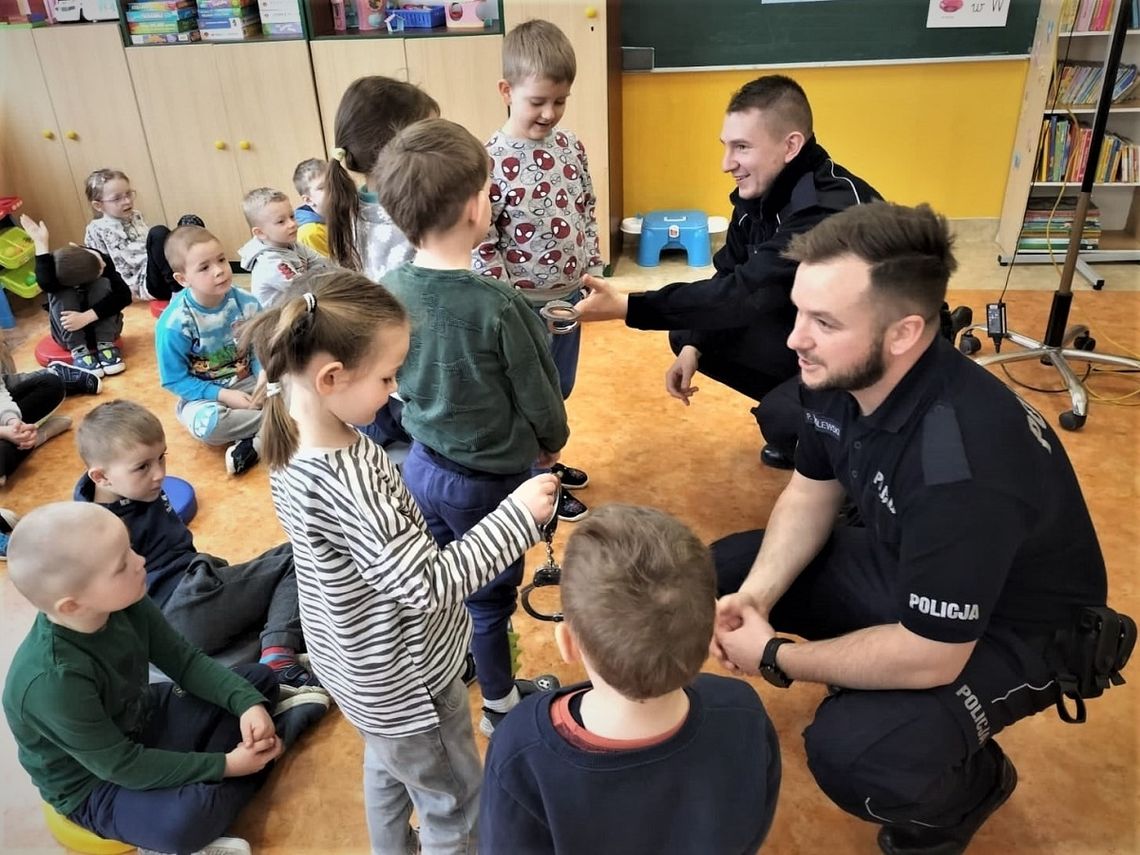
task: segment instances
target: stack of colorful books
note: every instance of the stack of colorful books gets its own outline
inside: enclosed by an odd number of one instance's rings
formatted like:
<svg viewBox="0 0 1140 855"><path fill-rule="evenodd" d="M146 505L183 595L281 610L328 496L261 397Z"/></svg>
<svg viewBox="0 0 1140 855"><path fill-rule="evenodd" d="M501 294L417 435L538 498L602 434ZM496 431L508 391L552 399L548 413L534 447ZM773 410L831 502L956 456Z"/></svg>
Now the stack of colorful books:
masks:
<svg viewBox="0 0 1140 855"><path fill-rule="evenodd" d="M194 0L141 0L128 3L126 14L131 41L134 45L191 42L200 40L196 5Z"/></svg>
<svg viewBox="0 0 1140 855"><path fill-rule="evenodd" d="M1069 243L1077 198L1069 196L1061 199L1058 205L1055 196L1031 196L1028 202L1025 218L1018 242L1018 251L1041 252L1050 250L1064 252ZM1101 233L1100 210L1092 205L1088 210L1078 246L1083 250L1094 250L1098 248Z"/></svg>
<svg viewBox="0 0 1140 855"><path fill-rule="evenodd" d="M246 39L262 35L262 27L259 15L257 0L198 0L198 20L202 39L210 41L230 41Z"/></svg>

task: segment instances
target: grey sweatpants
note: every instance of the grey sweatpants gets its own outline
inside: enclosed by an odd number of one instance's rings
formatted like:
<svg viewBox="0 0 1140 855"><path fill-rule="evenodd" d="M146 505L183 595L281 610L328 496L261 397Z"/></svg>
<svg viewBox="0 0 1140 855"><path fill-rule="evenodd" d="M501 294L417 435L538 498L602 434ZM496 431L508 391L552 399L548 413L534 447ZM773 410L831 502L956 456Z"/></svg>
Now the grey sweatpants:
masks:
<svg viewBox="0 0 1140 855"><path fill-rule="evenodd" d="M233 409L215 400L180 400L176 408L176 416L195 438L209 445L228 445L239 440L253 437L260 431L262 410ZM236 383L231 388L251 394L257 386L257 378L252 375Z"/></svg>

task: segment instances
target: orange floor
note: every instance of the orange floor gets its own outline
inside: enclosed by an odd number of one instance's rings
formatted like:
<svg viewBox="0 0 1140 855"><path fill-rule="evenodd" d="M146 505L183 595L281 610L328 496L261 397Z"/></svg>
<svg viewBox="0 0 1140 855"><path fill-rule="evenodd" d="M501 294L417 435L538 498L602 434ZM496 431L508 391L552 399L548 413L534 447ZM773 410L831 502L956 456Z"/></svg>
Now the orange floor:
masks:
<svg viewBox="0 0 1140 855"><path fill-rule="evenodd" d="M665 396L661 380L671 360L661 334L630 331L613 321L585 331L578 387L569 404L573 434L564 459L589 470L593 481L581 497L593 505L619 501L653 505L678 515L706 539L762 524L787 475L758 465L759 438L745 399L707 380L689 409ZM1050 712L1021 723L1000 738L1020 772L1020 785L1007 806L979 833L972 853L1140 853L1137 739L1140 728L1140 666L1132 666L1131 683L1090 704L1090 723L1079 727L1064 725ZM169 433L169 471L195 483L201 511L192 525L199 548L238 561L283 539L270 503L264 467L236 480L225 476L220 452L193 443L173 417L173 399L157 386L152 344L153 321L144 305L129 308L125 333L128 372L107 381L102 396L69 399L61 410L77 421L97 402L120 396L139 400L160 415ZM268 786L243 815L235 832L249 839L256 853L366 853L360 782L361 741L339 713L333 712L280 764ZM1137 577L1140 536L1140 410L1095 404L1084 431L1062 436L1084 486L1110 567L1110 603L1140 617ZM818 790L806 769L800 735L823 694L822 687L801 684L783 692L754 681L781 736L785 774L778 813L766 849L778 853L874 853L875 828L838 811ZM9 734L0 727L0 852L9 853L59 852L40 818L38 797L17 762ZM1119 265L1108 269L1122 286L1095 293L1079 287L1074 319L1092 325L1101 350L1140 349L1139 267ZM38 450L0 492L0 504L23 513L43 502L68 498L81 468L69 433ZM1010 325L1036 335L1043 328L1050 294L1029 289L1051 288L1055 278L1050 269L1018 270L1009 306ZM956 281L955 301L981 310L1003 278L989 243L981 243ZM558 662L549 628L520 614L514 623L522 636L522 668L528 674L552 670L566 683L582 675ZM31 610L11 588L0 564L0 676L33 616ZM17 363L29 368L33 342L46 331L45 315L30 305L19 306ZM1050 372L1033 363L1014 366L1015 376L1040 386L1058 385ZM1105 396L1137 389L1128 379L1099 376L1091 387ZM628 288L646 287L651 277L626 260L616 280ZM1051 418L1068 406L1062 396L1024 393ZM674 264L659 271L656 282L698 277L699 272ZM537 549L529 555L531 568L542 558Z"/></svg>

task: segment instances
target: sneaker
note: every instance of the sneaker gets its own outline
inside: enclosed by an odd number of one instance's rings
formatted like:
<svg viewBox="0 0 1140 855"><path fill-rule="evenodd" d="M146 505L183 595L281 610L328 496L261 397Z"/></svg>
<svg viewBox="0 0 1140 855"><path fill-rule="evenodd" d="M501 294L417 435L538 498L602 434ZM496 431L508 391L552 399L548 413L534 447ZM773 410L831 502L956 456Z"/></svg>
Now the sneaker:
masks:
<svg viewBox="0 0 1140 855"><path fill-rule="evenodd" d="M950 827L933 827L918 825L883 825L878 834L878 843L881 851L887 855L962 855L973 836L989 817L1010 797L1017 784L1016 769L998 745L991 740L982 750L994 753L998 766L998 778L990 794L957 825Z"/></svg>
<svg viewBox="0 0 1140 855"><path fill-rule="evenodd" d="M464 668L461 677L466 686L472 686L477 680L477 674L475 661L472 654L469 652L465 655Z"/></svg>
<svg viewBox="0 0 1140 855"><path fill-rule="evenodd" d="M589 476L585 471L572 467L566 466L560 463L556 463L551 468L551 472L559 477L563 487L569 490L583 489L589 484Z"/></svg>
<svg viewBox="0 0 1140 855"><path fill-rule="evenodd" d="M64 384L65 394L69 396L84 394L97 394L101 393L102 382L100 374L94 371L60 361L52 361L47 365L47 370L61 378Z"/></svg>
<svg viewBox="0 0 1140 855"><path fill-rule="evenodd" d="M302 733L318 721L327 713L331 703L330 697L324 690L310 689L292 695L278 702L272 713L275 729L287 749L294 745Z"/></svg>
<svg viewBox="0 0 1140 855"><path fill-rule="evenodd" d="M203 228L205 227L204 221L196 214L189 213L181 216L177 222L178 227L191 225Z"/></svg>
<svg viewBox="0 0 1140 855"><path fill-rule="evenodd" d="M575 522L584 518L588 515L589 511L588 507L575 496L566 489L562 489L559 497L557 513L558 519L568 522Z"/></svg>
<svg viewBox="0 0 1140 855"><path fill-rule="evenodd" d="M281 698L289 697L300 692L314 690L325 691L316 676L304 665L298 661L284 669L275 672L278 679Z"/></svg>
<svg viewBox="0 0 1140 855"><path fill-rule="evenodd" d="M521 699L536 693L553 691L559 688L561 684L557 677L551 674L545 674L536 677L532 680L520 679L514 681ZM491 710L484 706L482 719L479 726L480 732L490 739L493 735L495 728L509 712L499 712Z"/></svg>
<svg viewBox="0 0 1140 855"><path fill-rule="evenodd" d="M105 375L110 376L120 374L126 370L126 366L123 360L120 349L112 344L100 344L97 350L97 357Z"/></svg>
<svg viewBox="0 0 1140 855"><path fill-rule="evenodd" d="M72 357L72 364L76 367L94 374L98 377L103 377L105 372L98 358L85 347L81 347L71 351Z"/></svg>
<svg viewBox="0 0 1140 855"><path fill-rule="evenodd" d="M225 453L225 463L227 472L232 475L239 475L249 470L259 462L259 456L253 438L247 438L238 441L228 447Z"/></svg>
<svg viewBox="0 0 1140 855"><path fill-rule="evenodd" d="M247 841L241 838L227 837L220 837L208 844L203 849L199 850L191 855L251 855L252 851ZM169 855L158 850L145 849L140 846L137 850L138 855Z"/></svg>

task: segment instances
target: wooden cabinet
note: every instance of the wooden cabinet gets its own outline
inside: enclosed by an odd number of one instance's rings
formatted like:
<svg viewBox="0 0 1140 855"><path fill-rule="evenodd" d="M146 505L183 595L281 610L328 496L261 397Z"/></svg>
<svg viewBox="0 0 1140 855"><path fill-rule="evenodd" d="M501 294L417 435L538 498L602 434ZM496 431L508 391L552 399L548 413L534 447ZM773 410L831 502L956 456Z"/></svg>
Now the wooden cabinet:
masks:
<svg viewBox="0 0 1140 855"><path fill-rule="evenodd" d="M408 79L433 96L440 105L441 116L464 126L481 141L485 141L505 122L507 111L496 86L501 74L502 35L482 35L463 37L408 38L404 40Z"/></svg>
<svg viewBox="0 0 1140 855"><path fill-rule="evenodd" d="M404 81L408 79L403 39L326 39L314 41L310 45L313 71L319 104L327 156L336 145L334 130L335 117L343 93L352 82L363 76L381 75Z"/></svg>
<svg viewBox="0 0 1140 855"><path fill-rule="evenodd" d="M137 205L151 223L163 222L166 216L153 171L117 25L97 24L34 29L0 29L0 170L0 194L22 196L28 214L48 222L54 246L68 241L81 242L92 212L84 193L85 178L96 168L118 168L127 173L139 195Z"/></svg>
<svg viewBox="0 0 1140 855"><path fill-rule="evenodd" d="M325 151L315 93L309 69L308 44L301 42L138 47L128 51L128 60L154 166L169 214L196 213L222 242L231 258L237 258L238 249L249 239L249 228L240 209L244 192L266 185L293 195L292 174L297 162Z"/></svg>
<svg viewBox="0 0 1140 855"><path fill-rule="evenodd" d="M576 51L577 75L561 124L576 134L585 146L597 200L597 216L602 257L609 263L615 260L620 244L620 226L622 202L621 173L621 131L620 28L619 5L615 0L593 4L563 0L503 0L506 31L527 20L538 18L552 22L566 34Z"/></svg>

